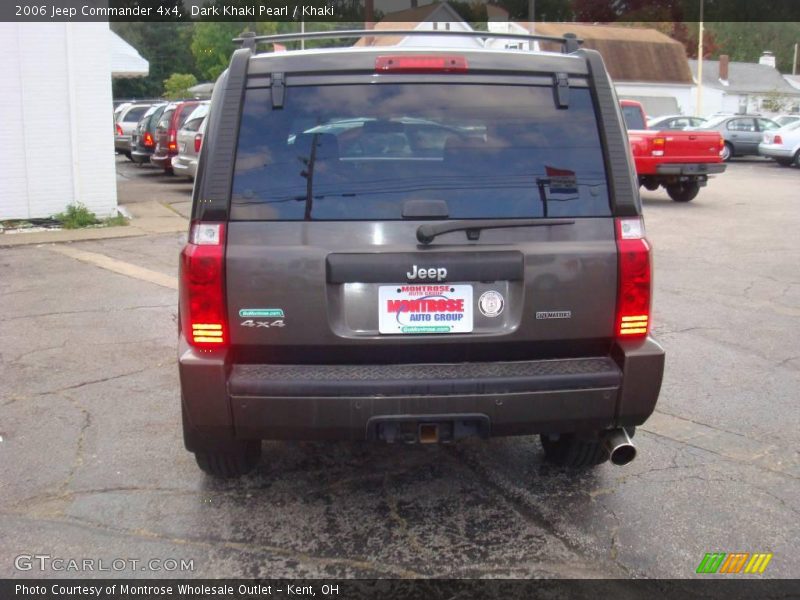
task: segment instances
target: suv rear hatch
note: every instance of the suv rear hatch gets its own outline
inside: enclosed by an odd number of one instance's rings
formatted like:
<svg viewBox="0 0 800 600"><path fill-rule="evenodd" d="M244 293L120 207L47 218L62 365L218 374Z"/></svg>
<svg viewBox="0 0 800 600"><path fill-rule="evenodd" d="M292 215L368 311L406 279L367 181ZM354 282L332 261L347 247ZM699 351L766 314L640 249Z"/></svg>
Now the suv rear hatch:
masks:
<svg viewBox="0 0 800 600"><path fill-rule="evenodd" d="M313 84L285 87L281 106L275 106L269 88L250 87L245 92L226 238L227 322L236 363L365 363L489 361L607 355L614 335L617 288L617 250L604 157L592 95L584 78L571 79L568 107L559 102L552 85L535 85L522 76L417 74L385 74L366 80L316 77ZM456 230L425 238L426 227L447 225Z"/></svg>

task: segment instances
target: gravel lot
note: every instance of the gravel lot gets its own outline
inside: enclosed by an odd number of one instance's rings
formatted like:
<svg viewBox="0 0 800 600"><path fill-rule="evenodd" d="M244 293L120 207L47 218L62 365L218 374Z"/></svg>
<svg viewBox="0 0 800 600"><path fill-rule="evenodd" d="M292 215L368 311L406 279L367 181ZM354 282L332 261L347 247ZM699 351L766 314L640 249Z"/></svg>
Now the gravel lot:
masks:
<svg viewBox="0 0 800 600"><path fill-rule="evenodd" d="M800 236L800 171L761 161L736 161L690 204L675 204L662 192L643 192L649 237L655 246L655 335L667 349L667 369L657 413L636 436L640 457L626 468L605 465L591 473L577 474L545 465L537 438L493 439L439 447L405 447L359 444L266 443L259 470L238 482L218 483L204 477L182 446L176 362L176 291L171 287L105 269L48 245L0 249L0 539L0 577L42 576L42 572L14 570L17 555L39 553L63 558L193 560L191 572L127 569L113 576L380 577L692 577L705 552L774 552L764 577L800 577L800 408ZM182 235L158 236L76 243L69 246L174 277ZM184 209L191 185L124 163L119 166L122 202L153 199ZM45 576L93 575L45 571Z"/></svg>

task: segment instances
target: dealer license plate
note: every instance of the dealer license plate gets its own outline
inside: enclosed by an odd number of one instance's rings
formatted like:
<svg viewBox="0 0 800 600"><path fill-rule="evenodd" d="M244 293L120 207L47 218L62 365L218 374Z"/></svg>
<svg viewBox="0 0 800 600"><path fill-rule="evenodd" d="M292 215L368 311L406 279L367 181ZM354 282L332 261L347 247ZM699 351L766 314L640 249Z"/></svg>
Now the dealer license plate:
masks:
<svg viewBox="0 0 800 600"><path fill-rule="evenodd" d="M423 284L417 285L400 284L379 287L379 333L384 334L433 334L466 333L473 331L473 289L471 285Z"/></svg>
<svg viewBox="0 0 800 600"><path fill-rule="evenodd" d="M182 153L186 152L185 151L186 145L185 143L181 143L179 148L179 152Z"/></svg>

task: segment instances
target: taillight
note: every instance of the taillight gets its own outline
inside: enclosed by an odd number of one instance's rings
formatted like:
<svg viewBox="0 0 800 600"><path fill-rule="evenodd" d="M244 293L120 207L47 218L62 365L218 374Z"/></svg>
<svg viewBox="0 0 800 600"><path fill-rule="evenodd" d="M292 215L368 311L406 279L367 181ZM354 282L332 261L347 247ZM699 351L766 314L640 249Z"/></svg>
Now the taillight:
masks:
<svg viewBox="0 0 800 600"><path fill-rule="evenodd" d="M400 72L409 73L432 72L466 72L468 67L466 58L462 56L442 55L418 55L404 56L380 56L376 58L375 67L376 72Z"/></svg>
<svg viewBox="0 0 800 600"><path fill-rule="evenodd" d="M203 134L199 133L195 135L194 142L194 147L195 153L199 153L202 145L202 140Z"/></svg>
<svg viewBox="0 0 800 600"><path fill-rule="evenodd" d="M169 130L168 143L168 149L171 151L176 151L177 149L176 130Z"/></svg>
<svg viewBox="0 0 800 600"><path fill-rule="evenodd" d="M145 147L151 147L155 145L154 140L150 132L145 132L143 139L143 143Z"/></svg>
<svg viewBox="0 0 800 600"><path fill-rule="evenodd" d="M116 135L121 136L123 135L123 131L120 125L116 123L115 127Z"/></svg>
<svg viewBox="0 0 800 600"><path fill-rule="evenodd" d="M225 225L220 223L192 223L189 239L181 253L179 283L181 328L190 344L201 349L223 348L228 342L227 321L225 313L224 272L224 259Z"/></svg>
<svg viewBox="0 0 800 600"><path fill-rule="evenodd" d="M645 237L644 224L640 217L634 218L619 218L615 220L619 267L618 274L617 313L615 328L616 337L625 339L645 337L648 332L651 301L651 269L650 246Z"/></svg>
<svg viewBox="0 0 800 600"><path fill-rule="evenodd" d="M781 144L783 143L781 135L775 134L773 140L772 144Z"/></svg>
<svg viewBox="0 0 800 600"><path fill-rule="evenodd" d="M657 137L652 139L652 156L664 156L664 151L666 140L664 137Z"/></svg>

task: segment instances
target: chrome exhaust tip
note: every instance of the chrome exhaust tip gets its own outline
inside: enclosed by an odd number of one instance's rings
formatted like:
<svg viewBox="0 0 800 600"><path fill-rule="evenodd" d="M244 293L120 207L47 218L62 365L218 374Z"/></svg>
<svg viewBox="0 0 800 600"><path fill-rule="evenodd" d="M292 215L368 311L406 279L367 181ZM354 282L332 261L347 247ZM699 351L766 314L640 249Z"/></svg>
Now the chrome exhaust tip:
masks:
<svg viewBox="0 0 800 600"><path fill-rule="evenodd" d="M603 445L613 465L622 466L629 464L635 459L637 452L636 448L626 430L622 428L608 431L608 433L604 436Z"/></svg>

